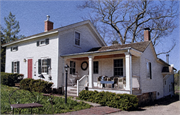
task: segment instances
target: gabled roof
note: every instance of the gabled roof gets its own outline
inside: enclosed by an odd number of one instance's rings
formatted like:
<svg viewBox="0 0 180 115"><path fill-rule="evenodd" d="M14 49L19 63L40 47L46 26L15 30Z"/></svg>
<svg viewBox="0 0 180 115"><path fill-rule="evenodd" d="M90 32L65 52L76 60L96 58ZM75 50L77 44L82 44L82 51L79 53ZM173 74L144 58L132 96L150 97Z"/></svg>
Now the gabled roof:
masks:
<svg viewBox="0 0 180 115"><path fill-rule="evenodd" d="M118 44L110 46L106 46L93 48L88 51L89 52L98 51L102 52L100 51L106 51L113 50L111 51L116 50L118 50L130 47L141 52L145 52L144 51L151 42L149 41L143 41L145 42L140 42L128 44L124 44L122 45Z"/></svg>
<svg viewBox="0 0 180 115"><path fill-rule="evenodd" d="M89 24L89 27L91 27L91 31L92 30L94 34L96 34L99 39L98 41L102 43L101 44L105 45L106 47L106 44L102 37L100 35L95 28L92 23L88 20L84 21L83 21L72 24L65 26L55 29L53 29L47 32L44 32L33 35L20 39L16 40L12 42L7 43L2 45L3 47L17 43L28 40L44 36L52 34L57 33L60 31L68 30L68 29L77 27L82 25Z"/></svg>

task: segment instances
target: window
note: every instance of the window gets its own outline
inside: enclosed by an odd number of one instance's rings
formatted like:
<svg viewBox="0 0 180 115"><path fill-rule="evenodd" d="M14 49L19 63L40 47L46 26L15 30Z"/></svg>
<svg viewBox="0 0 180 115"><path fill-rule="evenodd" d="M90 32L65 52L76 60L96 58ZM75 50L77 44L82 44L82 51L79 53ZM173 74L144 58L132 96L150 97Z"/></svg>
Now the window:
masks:
<svg viewBox="0 0 180 115"><path fill-rule="evenodd" d="M147 78L152 79L152 73L151 62L147 62Z"/></svg>
<svg viewBox="0 0 180 115"><path fill-rule="evenodd" d="M114 76L123 76L123 59L115 59L114 62Z"/></svg>
<svg viewBox="0 0 180 115"><path fill-rule="evenodd" d="M70 74L75 74L75 62L74 61L70 61Z"/></svg>
<svg viewBox="0 0 180 115"><path fill-rule="evenodd" d="M37 41L37 46L39 46L48 45L49 43L49 37L48 39L40 40L42 41Z"/></svg>
<svg viewBox="0 0 180 115"><path fill-rule="evenodd" d="M11 47L11 51L18 51L18 46L14 46L16 47Z"/></svg>
<svg viewBox="0 0 180 115"><path fill-rule="evenodd" d="M80 33L76 32L75 33L75 45L81 46L80 45Z"/></svg>
<svg viewBox="0 0 180 115"><path fill-rule="evenodd" d="M93 72L94 74L98 74L98 70L99 66L98 68L99 64L98 61L94 61L93 66Z"/></svg>
<svg viewBox="0 0 180 115"><path fill-rule="evenodd" d="M38 74L46 73L47 75L49 72L48 70L50 66L51 69L51 59L39 59L38 62Z"/></svg>
<svg viewBox="0 0 180 115"><path fill-rule="evenodd" d="M19 61L15 62L12 62L12 73L19 73Z"/></svg>

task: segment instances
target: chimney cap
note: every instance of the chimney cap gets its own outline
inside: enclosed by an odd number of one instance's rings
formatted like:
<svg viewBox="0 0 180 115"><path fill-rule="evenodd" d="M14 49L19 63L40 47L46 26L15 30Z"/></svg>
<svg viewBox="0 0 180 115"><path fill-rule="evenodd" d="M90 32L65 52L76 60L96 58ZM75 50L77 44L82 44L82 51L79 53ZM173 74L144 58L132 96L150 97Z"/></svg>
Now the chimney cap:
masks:
<svg viewBox="0 0 180 115"><path fill-rule="evenodd" d="M50 16L49 15L45 16L47 17L47 20L45 21L49 21Z"/></svg>
<svg viewBox="0 0 180 115"><path fill-rule="evenodd" d="M144 28L144 30L150 30L150 28L146 27L148 28Z"/></svg>
<svg viewBox="0 0 180 115"><path fill-rule="evenodd" d="M169 54L166 54L166 56L169 56Z"/></svg>

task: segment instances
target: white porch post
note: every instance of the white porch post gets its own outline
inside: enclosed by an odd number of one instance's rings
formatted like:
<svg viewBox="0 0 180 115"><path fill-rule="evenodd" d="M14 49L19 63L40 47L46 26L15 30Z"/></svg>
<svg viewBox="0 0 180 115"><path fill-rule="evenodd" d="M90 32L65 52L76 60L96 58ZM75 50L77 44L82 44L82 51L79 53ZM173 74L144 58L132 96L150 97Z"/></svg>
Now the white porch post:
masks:
<svg viewBox="0 0 180 115"><path fill-rule="evenodd" d="M130 53L128 52L125 53L126 67L126 88L124 89L129 90L130 90L130 94L132 94L132 57Z"/></svg>
<svg viewBox="0 0 180 115"><path fill-rule="evenodd" d="M89 88L93 88L93 58L95 57L91 56L88 56L89 60Z"/></svg>

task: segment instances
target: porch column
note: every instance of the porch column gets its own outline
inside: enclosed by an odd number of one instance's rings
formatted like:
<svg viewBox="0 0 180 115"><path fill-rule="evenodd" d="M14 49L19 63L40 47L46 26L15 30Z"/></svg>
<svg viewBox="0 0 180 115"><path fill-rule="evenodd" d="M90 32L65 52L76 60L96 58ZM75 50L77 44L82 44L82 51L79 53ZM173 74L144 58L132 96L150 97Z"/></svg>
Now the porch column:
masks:
<svg viewBox="0 0 180 115"><path fill-rule="evenodd" d="M130 53L128 52L125 53L126 67L126 88L124 89L129 90L130 90L130 94L132 94L132 57Z"/></svg>
<svg viewBox="0 0 180 115"><path fill-rule="evenodd" d="M95 57L91 56L88 56L89 60L89 88L93 88L93 58Z"/></svg>

